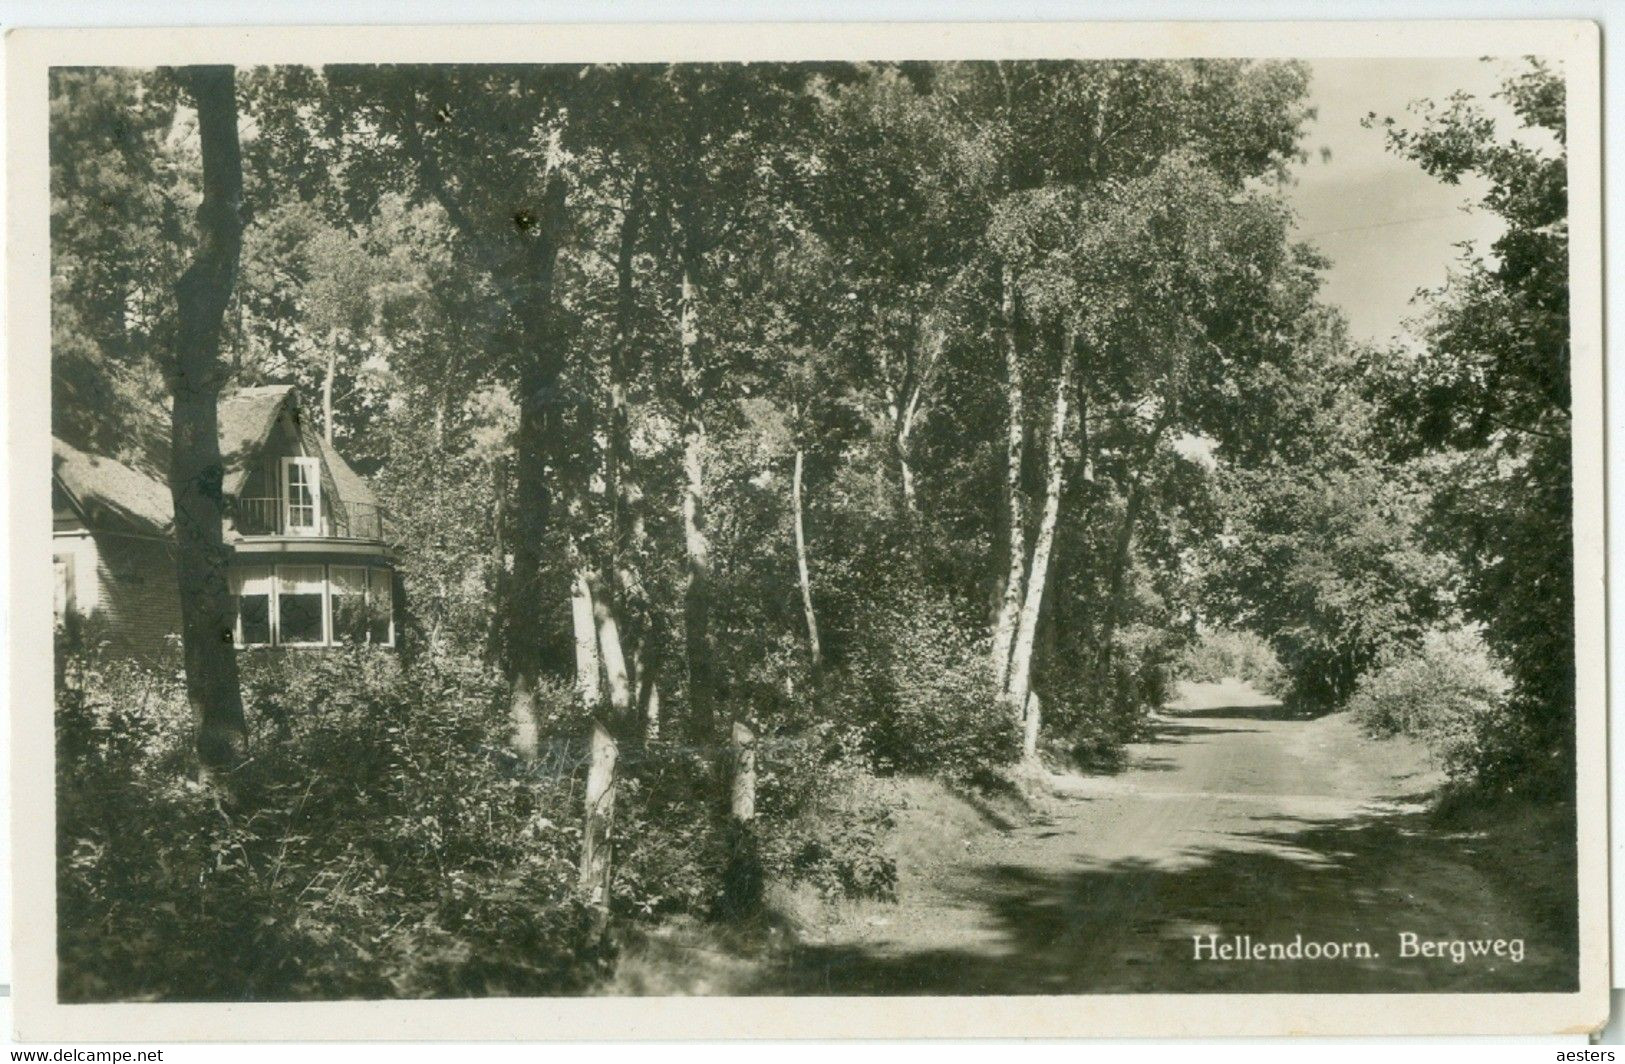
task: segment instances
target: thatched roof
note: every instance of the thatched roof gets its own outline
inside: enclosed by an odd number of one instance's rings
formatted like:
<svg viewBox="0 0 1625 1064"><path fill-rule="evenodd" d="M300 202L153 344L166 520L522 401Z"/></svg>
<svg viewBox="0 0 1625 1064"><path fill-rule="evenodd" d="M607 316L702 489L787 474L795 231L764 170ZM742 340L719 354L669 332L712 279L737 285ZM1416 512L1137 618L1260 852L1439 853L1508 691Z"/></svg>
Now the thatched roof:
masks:
<svg viewBox="0 0 1625 1064"><path fill-rule="evenodd" d="M52 467L54 476L91 527L115 527L121 530L153 535L168 535L173 521L173 504L168 486L160 479L110 458L87 453L53 437Z"/></svg>
<svg viewBox="0 0 1625 1064"><path fill-rule="evenodd" d="M291 385L270 385L240 389L221 397L217 406L219 445L225 469L223 488L228 495L240 494L245 480L255 463L293 389Z"/></svg>
<svg viewBox="0 0 1625 1064"><path fill-rule="evenodd" d="M254 461L264 447L283 409L294 397L292 385L269 385L237 390L219 401L218 416L221 454L226 467L224 486L228 494L239 494ZM364 480L318 433L309 432L304 434L306 444L320 451L341 500L348 503L377 505L376 497Z"/></svg>
<svg viewBox="0 0 1625 1064"><path fill-rule="evenodd" d="M319 445L341 500L345 502L373 506L377 506L377 498L367 483L325 439L318 438Z"/></svg>
<svg viewBox="0 0 1625 1064"><path fill-rule="evenodd" d="M173 504L165 478L104 457L84 452L59 439L53 439L53 473L93 527L110 520L130 530L167 535L173 523ZM291 385L271 385L240 389L221 397L218 406L219 448L225 468L223 488L227 494L239 494L285 407L295 399ZM306 443L320 452L341 501L376 506L376 497L364 480L317 432L306 432Z"/></svg>

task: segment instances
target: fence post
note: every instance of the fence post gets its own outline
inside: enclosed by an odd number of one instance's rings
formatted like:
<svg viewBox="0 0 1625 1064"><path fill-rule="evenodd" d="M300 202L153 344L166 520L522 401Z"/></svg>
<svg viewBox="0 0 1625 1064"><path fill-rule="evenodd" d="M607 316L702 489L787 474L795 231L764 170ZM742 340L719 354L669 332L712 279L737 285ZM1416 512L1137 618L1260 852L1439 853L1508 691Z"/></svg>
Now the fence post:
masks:
<svg viewBox="0 0 1625 1064"><path fill-rule="evenodd" d="M602 912L607 912L612 862L610 833L612 828L617 777L618 746L601 721L593 719L585 800L583 834L579 881L591 904Z"/></svg>
<svg viewBox="0 0 1625 1064"><path fill-rule="evenodd" d="M752 916L760 911L763 895L763 876L755 827L756 775L757 741L753 729L741 720L732 724L731 748L732 760L728 832L728 855L720 907L725 918L738 919Z"/></svg>

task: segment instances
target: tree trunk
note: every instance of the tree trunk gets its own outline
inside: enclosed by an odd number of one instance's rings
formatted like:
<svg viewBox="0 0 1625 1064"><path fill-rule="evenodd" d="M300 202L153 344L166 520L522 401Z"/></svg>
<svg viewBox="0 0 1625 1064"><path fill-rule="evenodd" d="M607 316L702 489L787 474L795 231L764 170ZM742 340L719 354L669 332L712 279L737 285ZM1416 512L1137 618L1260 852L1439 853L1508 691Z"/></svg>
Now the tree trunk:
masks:
<svg viewBox="0 0 1625 1064"><path fill-rule="evenodd" d="M223 543L224 467L219 449L218 398L222 380L220 349L223 317L234 287L242 240L242 175L233 67L190 67L182 74L197 104L205 194L198 210L199 242L195 255L176 285L177 331L169 384L172 396L170 481L177 541L177 576L188 701L198 722L197 749L202 775L236 767L246 755L246 731L233 638L235 625L229 583L229 552Z"/></svg>
<svg viewBox="0 0 1625 1064"><path fill-rule="evenodd" d="M917 502L911 458L911 439L914 422L922 397L923 384L917 382L910 386L908 380L911 374L905 373L904 387L909 389L906 397L888 380L886 384L886 414L889 424L889 436L898 467L901 492L905 513L913 517L917 512ZM889 360L883 356L881 362L881 373L883 377L889 374Z"/></svg>
<svg viewBox="0 0 1625 1064"><path fill-rule="evenodd" d="M553 280L565 207L563 180L553 176L545 205L548 215L535 229L519 265L520 290L511 298L522 329L518 389L519 422L515 440L512 549L513 564L506 604L508 667L516 752L527 758L535 755L519 739L535 732L536 692L542 669L543 550L551 518L552 493L548 480L549 467L561 448L557 437L560 429L556 396L562 361L553 312Z"/></svg>
<svg viewBox="0 0 1625 1064"><path fill-rule="evenodd" d="M906 512L913 515L918 512L917 499L913 473L910 462L910 456L904 441L899 440L898 457L902 494Z"/></svg>
<svg viewBox="0 0 1625 1064"><path fill-rule="evenodd" d="M1023 419L1022 370L1016 331L1016 309L1014 281L1008 266L1001 273L1002 293L1001 312L1007 376L1008 420L1005 487L1009 529L1008 570L999 611L995 622L992 655L995 692L1006 690L1017 620L1023 593L1026 546L1024 528L1024 498L1022 490L1022 470L1025 432Z"/></svg>
<svg viewBox="0 0 1625 1064"><path fill-rule="evenodd" d="M731 778L730 797L730 816L735 822L748 823L754 819L756 787L756 742L754 732L748 724L737 721L733 724L731 737L734 765Z"/></svg>
<svg viewBox="0 0 1625 1064"><path fill-rule="evenodd" d="M1115 631L1119 623L1124 584L1131 555L1134 532L1143 500L1142 480L1137 476L1131 485L1126 499L1123 521L1119 528L1113 554L1104 614L1098 638L1096 675L1103 680L1107 677L1113 655Z"/></svg>
<svg viewBox="0 0 1625 1064"><path fill-rule="evenodd" d="M328 348L325 364L322 387L323 428L325 442L331 447L334 437L334 406L333 397L337 366L336 337L331 334L328 339Z"/></svg>
<svg viewBox="0 0 1625 1064"><path fill-rule="evenodd" d="M583 839L579 870L579 883L590 904L602 911L608 908L612 870L612 853L611 836L618 779L618 746L603 722L594 718L591 728L588 772L584 805Z"/></svg>
<svg viewBox="0 0 1625 1064"><path fill-rule="evenodd" d="M545 386L538 383L545 375L538 367L528 367L522 376L528 386L523 387L515 458L514 529L512 540L513 569L508 580L507 624L510 683L510 706L515 752L526 759L536 756L536 700L542 662L541 603L543 599L541 545L551 514L550 490L546 480L547 456L552 449L553 415L536 396Z"/></svg>
<svg viewBox="0 0 1625 1064"><path fill-rule="evenodd" d="M810 577L803 518L803 482L804 450L798 446L795 453L792 483L792 500L794 535L798 566L801 597L808 634L809 657L814 674L822 667L821 646L810 586Z"/></svg>
<svg viewBox="0 0 1625 1064"><path fill-rule="evenodd" d="M628 367L635 311L634 257L641 199L641 178L641 174L634 180L622 221L616 264L617 292L615 319L615 335L609 349L609 443L605 458L605 490L610 514L612 555L609 565L619 568L628 552L629 526L626 518L622 475L631 459L630 432L627 409Z"/></svg>
<svg viewBox="0 0 1625 1064"><path fill-rule="evenodd" d="M491 594L493 601L499 604L507 600L509 583L507 546L505 533L506 497L506 474L500 457L492 457L489 463L492 495L490 518L491 546ZM503 611L496 609L492 611L487 623L487 648L492 660L501 660L503 644Z"/></svg>
<svg viewBox="0 0 1625 1064"><path fill-rule="evenodd" d="M1048 464L1045 503L1028 573L1025 600L1021 612L1009 669L1008 695L1011 706L1025 718L1028 714L1033 650L1048 579L1049 567L1058 521L1064 476L1064 456L1069 398L1073 368L1073 356L1070 342L1065 345L1060 379L1057 385L1048 449ZM1024 755L1030 758L1036 755L1037 727L1025 728ZM1035 699L1031 708L1036 713Z"/></svg>
<svg viewBox="0 0 1625 1064"><path fill-rule="evenodd" d="M709 618L711 565L706 527L706 488L704 476L706 429L703 417L704 369L701 359L698 314L699 291L693 264L685 262L682 273L680 315L684 413L682 428L684 474L683 511L686 557L684 604L687 698L692 734L701 744L710 742L713 719L713 674Z"/></svg>
<svg viewBox="0 0 1625 1064"><path fill-rule="evenodd" d="M893 445L898 465L902 496L906 515L912 516L917 515L917 501L912 463L911 439L917 413L922 396L923 384L916 383L913 387L895 423L893 437Z"/></svg>
<svg viewBox="0 0 1625 1064"><path fill-rule="evenodd" d="M1040 697L1036 691L1028 690L1021 718L1023 759L1029 762L1036 761L1038 741L1040 735L1042 715Z"/></svg>
<svg viewBox="0 0 1625 1064"><path fill-rule="evenodd" d="M572 629L574 638L576 669L575 688L577 696L589 712L596 712L602 698L601 669L593 597L585 566L576 569L571 598Z"/></svg>
<svg viewBox="0 0 1625 1064"><path fill-rule="evenodd" d="M644 638L634 651L633 672L637 682L639 712L644 722L645 741L652 742L659 738L661 727L661 694L659 684L660 645L652 632L646 632Z"/></svg>
<svg viewBox="0 0 1625 1064"><path fill-rule="evenodd" d="M630 569L634 528L625 481L631 464L630 428L627 403L635 311L634 258L641 200L642 174L635 176L622 217L616 263L617 293L613 339L608 354L609 413L607 441L604 451L604 488L610 523L609 553L601 580L589 574L600 656L604 666L614 726L623 739L641 732L634 719L639 710L636 653L629 663L624 648L628 632L623 604L636 582Z"/></svg>
<svg viewBox="0 0 1625 1064"><path fill-rule="evenodd" d="M616 617L608 588L589 574L586 578L591 589L590 606L596 625L598 656L603 665L614 729L623 737L632 734L632 720L635 710L634 691L620 634L620 625Z"/></svg>
<svg viewBox="0 0 1625 1064"><path fill-rule="evenodd" d="M727 866L724 873L721 907L723 917L733 919L747 918L760 911L763 897L764 879L754 821L757 777L756 757L757 747L755 734L747 724L737 721L733 723L731 740L732 768L730 780L730 810Z"/></svg>

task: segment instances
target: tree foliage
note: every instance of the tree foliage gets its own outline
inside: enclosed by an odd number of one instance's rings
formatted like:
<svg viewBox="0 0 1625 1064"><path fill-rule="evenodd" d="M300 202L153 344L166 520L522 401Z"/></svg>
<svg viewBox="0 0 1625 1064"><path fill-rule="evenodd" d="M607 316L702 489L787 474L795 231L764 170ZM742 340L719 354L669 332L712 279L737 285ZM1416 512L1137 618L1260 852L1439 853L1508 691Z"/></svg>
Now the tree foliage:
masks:
<svg viewBox="0 0 1625 1064"><path fill-rule="evenodd" d="M1423 348L1390 353L1374 377L1395 449L1400 454L1436 454L1449 465L1450 476L1435 498L1427 530L1433 542L1454 554L1463 570L1462 609L1479 624L1513 680L1512 705L1519 728L1502 777L1506 783L1566 793L1572 778L1574 746L1574 652L1567 183L1564 81L1558 72L1532 61L1524 71L1506 79L1498 96L1521 124L1516 135L1508 135L1479 103L1463 96L1421 110L1417 129L1386 122L1391 147L1448 183L1472 174L1488 185L1481 206L1506 224L1487 252L1468 248L1446 286L1429 294Z"/></svg>

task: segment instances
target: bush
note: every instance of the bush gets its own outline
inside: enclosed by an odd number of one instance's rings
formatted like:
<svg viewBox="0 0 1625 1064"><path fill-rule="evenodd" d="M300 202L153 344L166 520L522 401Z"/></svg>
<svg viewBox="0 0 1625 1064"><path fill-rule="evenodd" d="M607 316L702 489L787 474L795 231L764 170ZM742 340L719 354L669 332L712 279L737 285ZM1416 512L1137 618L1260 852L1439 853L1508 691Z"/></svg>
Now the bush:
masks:
<svg viewBox="0 0 1625 1064"><path fill-rule="evenodd" d="M890 817L860 756L861 735L826 724L802 731L762 737L758 746L755 832L759 842L762 874L788 884L810 884L829 897L894 897L896 869L883 847ZM629 757L617 801L615 836L617 863L612 887L617 912L640 919L683 913L704 916L718 912L724 885L720 877L728 858L727 812L721 800L726 766L697 753L685 743L656 743Z"/></svg>
<svg viewBox="0 0 1625 1064"><path fill-rule="evenodd" d="M783 737L764 746L759 766L758 814L764 868L768 875L790 883L810 883L827 897L866 897L890 900L896 897L897 877L895 862L884 850L885 837L892 823L891 815L858 751L862 734L826 725L799 735Z"/></svg>
<svg viewBox="0 0 1625 1064"><path fill-rule="evenodd" d="M1178 678L1199 682L1215 682L1228 678L1244 680L1264 694L1281 694L1286 688L1286 678L1274 652L1267 642L1253 633L1220 628L1205 631L1185 649L1176 668Z"/></svg>
<svg viewBox="0 0 1625 1064"><path fill-rule="evenodd" d="M1090 655L1071 660L1052 661L1043 690L1044 724L1049 750L1089 767L1116 765L1125 744L1148 737L1150 715L1168 701L1178 638L1163 629L1138 624L1122 627L1115 636L1109 671L1101 678Z"/></svg>
<svg viewBox="0 0 1625 1064"><path fill-rule="evenodd" d="M600 976L609 957L592 915L574 891L578 798L571 779L524 778L514 773L503 749L506 714L497 681L478 663L437 658L404 666L392 655L360 651L244 656L244 688L252 725L250 761L230 779L231 803L185 778L193 730L177 676L63 652L58 675L59 989L64 1000L244 1000L558 993L581 989Z"/></svg>
<svg viewBox="0 0 1625 1064"><path fill-rule="evenodd" d="M620 764L622 775L617 791L613 838L615 861L611 887L616 912L636 919L683 913L707 915L714 906L719 886L717 877L725 858L722 764L709 753L687 743L661 741L638 751L624 751Z"/></svg>
<svg viewBox="0 0 1625 1064"><path fill-rule="evenodd" d="M522 772L507 749L507 704L501 679L479 660L429 652L408 660L374 650L248 653L240 657L251 757L219 793L190 781L194 729L179 670L112 659L63 644L58 657L59 968L63 1000L267 1000L558 994L585 990L604 974L612 955L600 921L576 890L587 717L565 684L542 691L543 756ZM831 895L891 897L897 874L882 845L889 820L863 756L867 737L852 728L781 721L765 726L758 759L758 833L763 873ZM625 744L614 828L613 911L635 919L716 912L728 853L723 763L686 743Z"/></svg>
<svg viewBox="0 0 1625 1064"><path fill-rule="evenodd" d="M1419 650L1390 653L1377 668L1362 677L1348 706L1364 727L1374 735L1408 735L1422 740L1452 781L1472 784L1501 774L1499 766L1517 746L1506 702L1511 683L1494 663L1481 635L1473 629L1426 632Z"/></svg>
<svg viewBox="0 0 1625 1064"><path fill-rule="evenodd" d="M922 595L897 595L884 610L876 610L874 626L853 649L846 673L833 679L833 699L838 717L863 733L875 766L882 772L931 774L958 783L988 783L999 767L1013 762L1020 754L1020 732L1012 714L991 695L992 685L987 666L988 652L976 626L959 618L948 603Z"/></svg>

